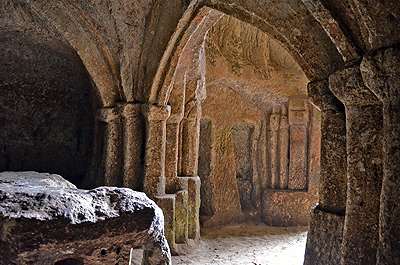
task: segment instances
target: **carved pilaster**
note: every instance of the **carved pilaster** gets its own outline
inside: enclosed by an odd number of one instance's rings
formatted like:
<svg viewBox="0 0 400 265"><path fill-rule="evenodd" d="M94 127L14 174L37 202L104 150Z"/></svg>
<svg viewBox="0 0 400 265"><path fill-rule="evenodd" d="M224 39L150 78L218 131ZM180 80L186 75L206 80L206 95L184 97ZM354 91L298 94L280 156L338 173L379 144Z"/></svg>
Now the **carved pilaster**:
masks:
<svg viewBox="0 0 400 265"><path fill-rule="evenodd" d="M307 189L307 156L308 130L307 128L309 119L308 104L308 99L304 97L298 98L289 98L289 107L288 111L290 131L290 151L289 174L288 188L294 190L303 190Z"/></svg>
<svg viewBox="0 0 400 265"><path fill-rule="evenodd" d="M275 189L279 188L279 158L278 139L278 135L280 116L281 116L277 109L274 108L274 109L270 116L269 117L268 134L269 148L269 159L271 179L271 188Z"/></svg>
<svg viewBox="0 0 400 265"><path fill-rule="evenodd" d="M161 196L165 194L165 172L166 128L166 121L170 114L170 106L160 107L149 104L143 104L142 108L146 123L146 140L145 163L144 191L149 197L153 198L156 196Z"/></svg>
<svg viewBox="0 0 400 265"><path fill-rule="evenodd" d="M281 189L287 189L289 180L289 132L288 113L287 106L283 105L282 108L282 113L280 121L279 130L279 166L280 170L279 187Z"/></svg>
<svg viewBox="0 0 400 265"><path fill-rule="evenodd" d="M141 104L136 104L128 103L121 106L123 118L124 130L124 155L123 178L123 186L137 190L142 190L143 167L144 167L142 160L143 160L142 155L143 144L144 122L141 113Z"/></svg>
<svg viewBox="0 0 400 265"><path fill-rule="evenodd" d="M183 115L176 114L174 113L168 118L166 126L166 160L165 165L166 187L166 193L175 193L177 189L176 186L177 181L178 163L179 138L180 128L180 124Z"/></svg>
<svg viewBox="0 0 400 265"><path fill-rule="evenodd" d="M268 137L269 141L269 153L270 175L270 183L271 181L270 187L273 188L279 188L279 161L278 138L278 134L280 119L280 114L277 109L274 108L274 109L270 116L269 121L269 127L268 125L269 135Z"/></svg>
<svg viewBox="0 0 400 265"><path fill-rule="evenodd" d="M122 143L122 130L121 117L118 108L103 108L99 110L97 120L104 125L103 136L101 159L101 169L99 173L101 174L103 180L101 185L112 186L122 186Z"/></svg>
<svg viewBox="0 0 400 265"><path fill-rule="evenodd" d="M348 183L347 198L342 250L342 265L353 264L376 264L376 255L379 238L378 237L380 196L382 180L382 102L364 85L358 66L342 70L329 77L329 88L338 99L345 105L346 115L347 157L347 169Z"/></svg>
<svg viewBox="0 0 400 265"><path fill-rule="evenodd" d="M179 165L180 167L178 172L180 176L196 176L198 167L198 154L200 131L201 109L200 102L193 102L194 104L188 108L188 103L186 106L187 110L185 110L186 114L181 123L182 128L181 139L181 144L180 161Z"/></svg>
<svg viewBox="0 0 400 265"><path fill-rule="evenodd" d="M377 264L393 265L400 263L400 207L399 203L400 193L400 173L399 169L400 163L400 79L400 51L399 47L394 47L379 51L364 58L360 68L366 85L383 103L383 137L384 141L383 152L383 177L381 198L379 228L379 244L377 256Z"/></svg>

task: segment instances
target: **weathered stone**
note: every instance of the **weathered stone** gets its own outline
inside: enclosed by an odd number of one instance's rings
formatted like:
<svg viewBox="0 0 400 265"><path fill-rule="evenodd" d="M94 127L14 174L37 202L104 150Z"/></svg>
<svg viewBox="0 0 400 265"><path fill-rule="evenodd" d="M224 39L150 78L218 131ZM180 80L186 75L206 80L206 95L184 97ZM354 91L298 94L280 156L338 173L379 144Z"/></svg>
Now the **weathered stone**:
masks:
<svg viewBox="0 0 400 265"><path fill-rule="evenodd" d="M271 189L267 189L263 191L262 200L262 221L268 225L277 226L304 226L308 225L310 216L310 209L314 206L317 199L317 195L306 191L281 190Z"/></svg>
<svg viewBox="0 0 400 265"><path fill-rule="evenodd" d="M243 214L241 210L240 198L236 178L235 168L231 166L235 164L232 139L229 127L221 125L215 128L214 137L216 138L212 141L216 141L215 152L215 156L213 166L213 171L210 176L210 180L212 189L212 198L211 202L213 214L211 218L203 223L204 226L214 226L243 220Z"/></svg>
<svg viewBox="0 0 400 265"><path fill-rule="evenodd" d="M170 107L159 107L149 104L142 105L142 108L146 122L146 133L148 137L146 139L145 165L144 188L144 192L150 196L161 196L165 194L165 164L166 142L165 144L166 136L166 121L170 114Z"/></svg>
<svg viewBox="0 0 400 265"><path fill-rule="evenodd" d="M170 249L172 254L177 254L176 247L175 239L176 229L175 223L176 199L176 195L174 194L165 194L167 195L160 196L156 198L156 202L157 204L162 210L164 214L165 226L165 236L169 244Z"/></svg>
<svg viewBox="0 0 400 265"><path fill-rule="evenodd" d="M90 94L93 89L90 79L81 60L72 47L66 44L51 29L44 29L40 22L30 19L29 11L21 7L13 7L16 3L8 3L2 2L0 14L0 40L1 44L0 51L0 73L1 78L0 85L0 171L31 170L61 174L79 187L88 171L93 145L95 116L95 112L92 108L96 103L97 98L91 98ZM29 27L24 29L25 21L31 21ZM6 4L8 8L2 8Z"/></svg>
<svg viewBox="0 0 400 265"><path fill-rule="evenodd" d="M101 156L104 159L100 165L100 176L103 176L103 180L99 185L114 186L122 186L123 181L121 177L122 175L122 133L123 135L122 126L122 117L119 109L115 107L116 108L104 108L99 110L98 118L98 122L105 124L105 128L106 132L104 136L103 142L104 146L102 147L103 153Z"/></svg>
<svg viewBox="0 0 400 265"><path fill-rule="evenodd" d="M187 243L188 239L188 191L186 190L181 190L176 193L175 210L175 242L178 243L182 244L183 243Z"/></svg>
<svg viewBox="0 0 400 265"><path fill-rule="evenodd" d="M344 214L346 206L347 184L346 138L346 127L345 120L344 105L330 92L329 87L328 80L317 81L310 83L308 87L309 95L312 103L320 109L321 113L321 169L319 191L319 209L338 214Z"/></svg>
<svg viewBox="0 0 400 265"><path fill-rule="evenodd" d="M123 183L123 186L135 190L143 190L143 182L142 180L144 175L143 150L144 148L142 140L144 136L144 123L145 123L141 114L141 104L125 104L121 106L122 110L124 131L123 135L124 147Z"/></svg>
<svg viewBox="0 0 400 265"><path fill-rule="evenodd" d="M282 114L280 119L279 132L279 166L280 170L279 175L279 189L288 189L289 175L289 128L287 112L287 107L282 105Z"/></svg>
<svg viewBox="0 0 400 265"><path fill-rule="evenodd" d="M269 152L270 173L270 187L273 188L279 188L279 161L278 138L278 133L280 121L280 114L275 112L271 112L273 113L269 116L269 124L268 128L269 132L268 136L269 140L269 148L270 154Z"/></svg>
<svg viewBox="0 0 400 265"><path fill-rule="evenodd" d="M344 108L343 104L330 92L328 80L321 80L323 81L313 82L308 85L308 90L310 98L313 104L317 106L321 111L321 170L319 183L319 197L318 204L313 210L311 215L310 226L305 256L305 265L318 264L340 264L342 239L344 220L344 215L346 207L347 181L346 138L346 130Z"/></svg>
<svg viewBox="0 0 400 265"><path fill-rule="evenodd" d="M382 184L382 162L383 157L382 152L382 104L379 100L363 83L359 67L345 69L329 77L329 88L338 99L345 105L346 117L347 159L347 171L348 181L347 198L342 251L342 265L353 264L375 264L379 238L378 232L379 224L380 197Z"/></svg>
<svg viewBox="0 0 400 265"><path fill-rule="evenodd" d="M290 144L289 151L290 149L289 174L288 189L297 190L303 190L307 189L308 178L307 175L307 154L308 130L307 130L309 118L308 106L308 102L307 98L301 97L297 97L289 99L288 117L290 136Z"/></svg>
<svg viewBox="0 0 400 265"><path fill-rule="evenodd" d="M253 136L254 131L254 127L249 124L242 122L234 125L231 130L232 137L234 150L235 160L236 179L238 184L240 199L242 211L246 213L250 211L254 208L253 201L253 169L252 144L251 140Z"/></svg>
<svg viewBox="0 0 400 265"><path fill-rule="evenodd" d="M341 264L341 249L343 234L344 216L320 210L318 206L312 210L311 214L309 227L310 227L307 238L307 243L305 255L304 265L321 264L337 265Z"/></svg>
<svg viewBox="0 0 400 265"><path fill-rule="evenodd" d="M400 75L400 51L399 46L378 51L375 53L364 57L361 67L364 82L371 90L383 103L383 138L384 142L383 151L383 176L380 211L379 234L379 245L377 257L377 264L396 264L400 263L400 244L399 240L400 234L400 222L398 198L400 197L400 177L398 167L400 163L400 144L398 138L400 134L400 101L399 97L400 93L400 83L398 79Z"/></svg>
<svg viewBox="0 0 400 265"><path fill-rule="evenodd" d="M198 153L199 139L200 129L201 107L199 103L191 102L193 103L191 108L188 108L188 103L185 107L189 109L185 110L187 113L183 119L181 124L182 128L180 148L179 161L179 165L178 172L180 176L196 176L198 168Z"/></svg>
<svg viewBox="0 0 400 265"><path fill-rule="evenodd" d="M100 262L104 264L125 263L129 262L129 254L132 247L144 246L146 257L151 257L151 264L170 264L169 248L164 236L164 222L161 209L143 193L137 192L124 188L103 187L91 190L81 190L74 188L72 184L55 175L41 174L33 172L27 172L15 173L7 172L0 174L0 221L1 227L0 256L3 264L62 264L67 261L76 262L73 264L96 264Z"/></svg>

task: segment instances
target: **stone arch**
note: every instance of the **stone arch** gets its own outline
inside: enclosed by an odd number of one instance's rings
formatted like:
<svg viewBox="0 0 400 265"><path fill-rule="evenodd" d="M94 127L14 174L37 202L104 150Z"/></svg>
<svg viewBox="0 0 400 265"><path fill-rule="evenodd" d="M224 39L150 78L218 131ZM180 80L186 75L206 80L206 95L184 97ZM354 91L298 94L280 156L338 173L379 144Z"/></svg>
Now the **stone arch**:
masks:
<svg viewBox="0 0 400 265"><path fill-rule="evenodd" d="M107 46L90 20L91 18L89 14L83 10L81 6L75 1L47 2L36 1L29 4L31 9L29 12L35 19L43 21L43 24L63 37L66 42L73 47L81 59L89 74L94 84L95 89L94 93L98 95L100 100L100 105L104 107L114 107L116 102L124 100L125 96L121 90L121 83L117 61L113 56Z"/></svg>
<svg viewBox="0 0 400 265"><path fill-rule="evenodd" d="M101 104L101 99L94 89L94 85L85 66L75 50L51 27L45 23L29 6L14 1L2 9L1 42L0 56L3 62L0 67L0 73L2 77L0 83L1 91L0 96L2 128L0 135L0 171L35 171L59 174L79 186L84 177L88 174L92 156L95 121L94 107Z"/></svg>
<svg viewBox="0 0 400 265"><path fill-rule="evenodd" d="M325 79L331 74L348 65L360 60L359 55L356 48L346 36L328 10L320 3L304 0L305 1L278 2L271 4L263 4L253 1L228 3L221 0L217 1L205 0L203 1L191 1L188 8L183 10L180 17L176 17L170 29L162 31L160 23L152 23L143 45L148 48L143 50L138 80L144 79L143 83L138 84L137 91L141 91L140 99L161 106L166 105L171 92L171 83L180 54L197 26L202 7L207 7L215 9L244 21L260 29L282 44L296 60L306 74L310 81ZM165 52L149 52L155 40L165 40ZM157 6L153 11L151 21L155 21L160 16L169 9L162 4ZM286 19L281 19L277 16L282 16ZM167 37L168 31L172 32Z"/></svg>

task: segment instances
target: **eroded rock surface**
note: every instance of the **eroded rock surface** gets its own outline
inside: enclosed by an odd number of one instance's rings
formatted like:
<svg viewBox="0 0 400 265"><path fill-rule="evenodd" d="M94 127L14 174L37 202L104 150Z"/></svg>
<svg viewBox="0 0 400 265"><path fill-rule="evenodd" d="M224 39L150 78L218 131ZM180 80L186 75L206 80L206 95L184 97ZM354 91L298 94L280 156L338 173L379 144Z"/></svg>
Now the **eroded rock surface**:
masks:
<svg viewBox="0 0 400 265"><path fill-rule="evenodd" d="M34 172L14 173L0 173L0 264L127 264L131 248L145 246L144 264L169 264L170 258L169 248L164 236L164 219L161 209L143 193L133 191L127 188L101 187L91 190L79 190L58 175L40 174Z"/></svg>

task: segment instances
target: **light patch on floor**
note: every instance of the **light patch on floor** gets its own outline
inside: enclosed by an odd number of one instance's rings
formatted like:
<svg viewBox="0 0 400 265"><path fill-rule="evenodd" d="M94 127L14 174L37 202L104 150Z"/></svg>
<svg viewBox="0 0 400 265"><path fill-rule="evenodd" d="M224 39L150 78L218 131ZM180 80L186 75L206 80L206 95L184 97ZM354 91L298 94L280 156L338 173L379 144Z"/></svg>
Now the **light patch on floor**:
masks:
<svg viewBox="0 0 400 265"><path fill-rule="evenodd" d="M307 233L308 227L294 227L290 228L276 227L271 227L261 223L250 222L246 223L213 228L202 228L202 239L198 248L187 255L175 256L172 257L172 265L184 265L188 264L195 265L209 265L207 264L217 265L303 265Z"/></svg>

